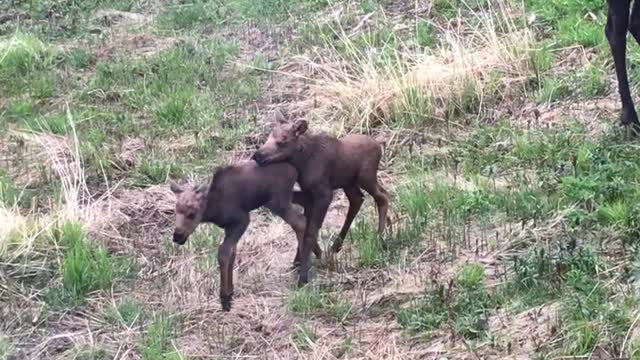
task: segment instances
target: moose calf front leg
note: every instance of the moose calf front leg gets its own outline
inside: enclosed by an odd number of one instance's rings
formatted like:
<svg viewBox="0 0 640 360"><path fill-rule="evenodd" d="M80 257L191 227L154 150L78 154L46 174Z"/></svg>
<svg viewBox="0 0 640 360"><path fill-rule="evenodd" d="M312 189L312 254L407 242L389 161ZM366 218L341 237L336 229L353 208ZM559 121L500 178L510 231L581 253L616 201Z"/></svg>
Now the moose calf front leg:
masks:
<svg viewBox="0 0 640 360"><path fill-rule="evenodd" d="M318 234L328 210L332 197L332 191L328 186L327 188L315 191L312 195L313 201L310 214L308 214L307 223L304 239L302 246L300 257L301 264L300 268L298 285L301 286L308 283L308 274L310 269L311 261L310 257L312 250L318 247Z"/></svg>
<svg viewBox="0 0 640 360"><path fill-rule="evenodd" d="M248 216L229 227L225 228L225 237L218 250L218 257L220 276L220 300L223 311L230 311L233 293L233 267L235 259L236 245L248 226L249 221Z"/></svg>
<svg viewBox="0 0 640 360"><path fill-rule="evenodd" d="M302 206L304 210L303 215L305 222L305 228L311 212L313 200L310 193L306 192L296 191L293 194L293 203ZM300 255L304 238L304 228L303 230L303 234L298 240L298 247L294 261L293 266L294 268L300 266ZM318 243L316 242L312 251L319 260L322 256L322 251Z"/></svg>

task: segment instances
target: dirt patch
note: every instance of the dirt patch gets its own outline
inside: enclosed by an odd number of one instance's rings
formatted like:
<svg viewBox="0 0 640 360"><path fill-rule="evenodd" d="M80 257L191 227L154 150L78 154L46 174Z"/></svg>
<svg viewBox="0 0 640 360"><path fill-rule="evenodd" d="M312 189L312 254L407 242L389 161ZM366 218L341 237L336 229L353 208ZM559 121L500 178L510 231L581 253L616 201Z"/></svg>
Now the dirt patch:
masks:
<svg viewBox="0 0 640 360"><path fill-rule="evenodd" d="M577 121L585 126L590 134L597 135L601 135L612 127L618 124L617 116L620 109L619 101L616 96L608 96L604 97L577 101L574 99L564 101L550 105L537 105L533 103L529 103L525 105L519 115L513 119L513 124L521 128L530 129L534 129L557 128L566 124L568 119Z"/></svg>
<svg viewBox="0 0 640 360"><path fill-rule="evenodd" d="M496 339L501 339L500 346L506 349L511 349L512 354L519 359L529 358L530 354L538 353L542 348L550 343L556 330L556 314L560 304L546 304L520 313L515 315L510 314L504 310L500 310L497 314L493 315L489 321L490 327L496 334Z"/></svg>
<svg viewBox="0 0 640 360"><path fill-rule="evenodd" d="M134 167L137 161L140 152L144 149L145 145L144 139L138 138L126 138L121 142L120 146L120 150L118 154L117 153L117 158L124 167L125 168L130 168Z"/></svg>

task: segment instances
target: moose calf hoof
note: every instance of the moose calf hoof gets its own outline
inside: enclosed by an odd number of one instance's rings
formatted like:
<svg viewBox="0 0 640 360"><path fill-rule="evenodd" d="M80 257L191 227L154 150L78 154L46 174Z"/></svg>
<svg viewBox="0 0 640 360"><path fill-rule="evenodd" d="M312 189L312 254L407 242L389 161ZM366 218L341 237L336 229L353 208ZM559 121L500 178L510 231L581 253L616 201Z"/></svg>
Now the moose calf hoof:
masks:
<svg viewBox="0 0 640 360"><path fill-rule="evenodd" d="M222 310L226 312L229 312L231 308L232 298L232 294L228 295L220 295Z"/></svg>
<svg viewBox="0 0 640 360"><path fill-rule="evenodd" d="M339 253L342 248L342 244L340 243L334 243L332 246L332 251L335 253Z"/></svg>

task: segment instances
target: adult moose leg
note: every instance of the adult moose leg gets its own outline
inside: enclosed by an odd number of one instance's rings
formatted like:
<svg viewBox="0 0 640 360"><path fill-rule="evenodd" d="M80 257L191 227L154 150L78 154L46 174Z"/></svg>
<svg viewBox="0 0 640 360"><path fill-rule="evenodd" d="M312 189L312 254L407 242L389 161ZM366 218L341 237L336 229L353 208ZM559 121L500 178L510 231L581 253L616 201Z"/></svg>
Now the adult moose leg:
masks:
<svg viewBox="0 0 640 360"><path fill-rule="evenodd" d="M322 225L332 199L332 192L331 188L327 183L327 186L317 188L311 193L312 201L310 211L307 215L307 221L302 249L301 250L300 259L301 263L299 273L299 278L298 287L308 283L308 275L311 263L310 254L313 249L318 246L318 234Z"/></svg>
<svg viewBox="0 0 640 360"><path fill-rule="evenodd" d="M244 216L232 225L225 228L225 237L218 250L218 258L220 274L220 298L223 311L230 311L233 292L233 268L237 243L247 228L249 223L249 217L247 213Z"/></svg>
<svg viewBox="0 0 640 360"><path fill-rule="evenodd" d="M352 186L344 189L345 194L349 202L349 206L345 221L340 232L338 236L332 245L333 252L337 253L341 250L344 240L355 217L361 208L364 201L364 195L360 189L356 186Z"/></svg>
<svg viewBox="0 0 640 360"><path fill-rule="evenodd" d="M635 128L640 126L630 92L626 67L626 34L629 29L629 22L630 0L607 0L608 8L607 21L605 29L605 34L608 40L613 58L618 84L618 90L621 98L622 108L620 115L620 120L623 125L633 124ZM634 9L636 9L638 3L634 1ZM634 37L638 38L635 33Z"/></svg>

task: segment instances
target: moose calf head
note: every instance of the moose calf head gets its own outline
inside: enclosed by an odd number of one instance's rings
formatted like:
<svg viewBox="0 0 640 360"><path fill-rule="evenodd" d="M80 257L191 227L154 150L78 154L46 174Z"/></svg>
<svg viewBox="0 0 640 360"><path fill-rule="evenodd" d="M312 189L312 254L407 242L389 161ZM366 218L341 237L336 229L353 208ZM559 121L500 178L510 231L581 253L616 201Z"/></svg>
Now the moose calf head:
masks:
<svg viewBox="0 0 640 360"><path fill-rule="evenodd" d="M252 158L258 165L263 166L268 164L287 160L299 149L299 137L307 131L308 125L305 120L299 120L291 124L277 108L276 108L274 126L266 142L253 154Z"/></svg>
<svg viewBox="0 0 640 360"><path fill-rule="evenodd" d="M185 243L202 219L206 206L206 202L208 190L206 185L198 185L191 187L184 187L179 185L174 182L170 182L170 189L176 195L175 216L176 214L175 227L173 238L174 242L181 245Z"/></svg>

